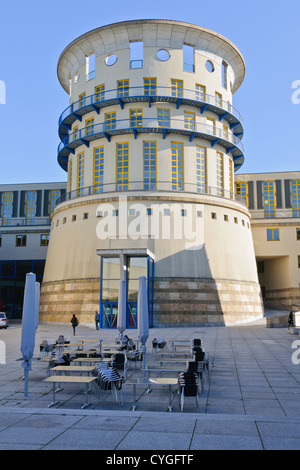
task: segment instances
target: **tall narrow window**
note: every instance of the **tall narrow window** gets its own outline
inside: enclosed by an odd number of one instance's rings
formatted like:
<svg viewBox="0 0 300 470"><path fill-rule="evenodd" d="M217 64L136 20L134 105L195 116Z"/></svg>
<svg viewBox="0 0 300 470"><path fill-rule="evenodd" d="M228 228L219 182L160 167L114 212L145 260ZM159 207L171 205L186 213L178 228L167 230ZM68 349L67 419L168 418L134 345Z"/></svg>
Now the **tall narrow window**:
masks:
<svg viewBox="0 0 300 470"><path fill-rule="evenodd" d="M144 141L143 144L143 189L148 190L152 189L156 189L157 165L157 141Z"/></svg>
<svg viewBox="0 0 300 470"><path fill-rule="evenodd" d="M248 207L248 187L247 182L243 181L245 182L237 182L235 183L235 187L236 195L238 196L238 200L240 197Z"/></svg>
<svg viewBox="0 0 300 470"><path fill-rule="evenodd" d="M94 192L95 194L104 192L103 191L104 175L104 147L103 146L95 148L94 149Z"/></svg>
<svg viewBox="0 0 300 470"><path fill-rule="evenodd" d="M26 202L25 211L26 225L34 225L34 219L36 211L37 196L37 192L35 191L27 191L26 194Z"/></svg>
<svg viewBox="0 0 300 470"><path fill-rule="evenodd" d="M196 71L194 69L194 47L186 44L184 44L183 47L183 67L184 71L192 72Z"/></svg>
<svg viewBox="0 0 300 470"><path fill-rule="evenodd" d="M222 95L220 93L216 92L215 93L215 102L216 106L221 107L222 107Z"/></svg>
<svg viewBox="0 0 300 470"><path fill-rule="evenodd" d="M95 87L95 102L99 102L104 101L105 97L105 84L102 84Z"/></svg>
<svg viewBox="0 0 300 470"><path fill-rule="evenodd" d="M129 79L125 79L127 80L121 80L117 81L117 94L118 98L128 97L129 95Z"/></svg>
<svg viewBox="0 0 300 470"><path fill-rule="evenodd" d="M130 68L133 69L139 68L143 68L143 42L141 41L130 42Z"/></svg>
<svg viewBox="0 0 300 470"><path fill-rule="evenodd" d="M227 126L223 124L223 138L227 140L229 139L229 130L228 126Z"/></svg>
<svg viewBox="0 0 300 470"><path fill-rule="evenodd" d="M130 111L130 126L131 128L138 127L142 127L143 125L143 110L141 109L133 109L131 110Z"/></svg>
<svg viewBox="0 0 300 470"><path fill-rule="evenodd" d="M105 113L105 130L108 131L112 130L116 128L116 112Z"/></svg>
<svg viewBox="0 0 300 470"><path fill-rule="evenodd" d="M95 78L95 54L90 54L86 59L86 66L87 80L91 80L91 79Z"/></svg>
<svg viewBox="0 0 300 470"><path fill-rule="evenodd" d="M57 199L60 197L60 190L50 190L49 197L49 215L51 215L55 207Z"/></svg>
<svg viewBox="0 0 300 470"><path fill-rule="evenodd" d="M222 62L222 86L227 89L227 73L228 65L224 62Z"/></svg>
<svg viewBox="0 0 300 470"><path fill-rule="evenodd" d="M13 211L13 192L11 191L4 191L2 197L2 225L5 226L10 226L11 224L11 219Z"/></svg>
<svg viewBox="0 0 300 470"><path fill-rule="evenodd" d="M213 118L207 117L207 133L211 135L216 135L216 123L214 119Z"/></svg>
<svg viewBox="0 0 300 470"><path fill-rule="evenodd" d="M68 163L68 191L71 192L72 188L72 159L69 158Z"/></svg>
<svg viewBox="0 0 300 470"><path fill-rule="evenodd" d="M168 109L157 109L157 123L158 127L170 127L170 110Z"/></svg>
<svg viewBox="0 0 300 470"><path fill-rule="evenodd" d="M231 158L229 158L229 186L230 192L232 195L233 191L233 163Z"/></svg>
<svg viewBox="0 0 300 470"><path fill-rule="evenodd" d="M292 213L293 217L300 217L300 180L291 180L291 195Z"/></svg>
<svg viewBox="0 0 300 470"><path fill-rule="evenodd" d="M217 195L219 196L223 196L224 184L224 179L223 160L223 154L219 152L216 152L216 171L217 191Z"/></svg>
<svg viewBox="0 0 300 470"><path fill-rule="evenodd" d="M92 135L94 132L94 118L91 118L86 120L86 136Z"/></svg>
<svg viewBox="0 0 300 470"><path fill-rule="evenodd" d="M278 241L280 240L279 233L279 229L267 229L267 241Z"/></svg>
<svg viewBox="0 0 300 470"><path fill-rule="evenodd" d="M275 218L275 182L273 181L263 181L262 185L263 195L264 218Z"/></svg>
<svg viewBox="0 0 300 470"><path fill-rule="evenodd" d="M127 142L125 143L118 143L116 148L117 152L116 161L116 173L117 191L129 190L129 143Z"/></svg>
<svg viewBox="0 0 300 470"><path fill-rule="evenodd" d="M196 87L196 99L197 101L201 101L205 102L206 100L206 87L204 85L196 84L195 89Z"/></svg>
<svg viewBox="0 0 300 470"><path fill-rule="evenodd" d="M157 79L155 78L145 78L143 79L144 89L144 95L147 96L155 96L157 93Z"/></svg>
<svg viewBox="0 0 300 470"><path fill-rule="evenodd" d="M183 143L171 142L171 186L172 190L183 190L184 174L184 158L183 147L184 149Z"/></svg>
<svg viewBox="0 0 300 470"><path fill-rule="evenodd" d="M184 111L184 128L188 130L195 130L195 113L193 112Z"/></svg>
<svg viewBox="0 0 300 470"><path fill-rule="evenodd" d="M176 97L182 97L183 95L183 80L171 79L171 96Z"/></svg>
<svg viewBox="0 0 300 470"><path fill-rule="evenodd" d="M73 141L77 140L78 138L78 125L76 125L73 129Z"/></svg>
<svg viewBox="0 0 300 470"><path fill-rule="evenodd" d="M85 106L86 98L86 94L85 92L79 95L79 105L80 107L84 107Z"/></svg>
<svg viewBox="0 0 300 470"><path fill-rule="evenodd" d="M80 153L78 156L78 164L77 183L77 189L78 187L77 195L78 197L83 196L84 180L84 153Z"/></svg>
<svg viewBox="0 0 300 470"><path fill-rule="evenodd" d="M202 193L206 193L207 178L206 161L206 148L204 147L196 146L196 180L197 192Z"/></svg>

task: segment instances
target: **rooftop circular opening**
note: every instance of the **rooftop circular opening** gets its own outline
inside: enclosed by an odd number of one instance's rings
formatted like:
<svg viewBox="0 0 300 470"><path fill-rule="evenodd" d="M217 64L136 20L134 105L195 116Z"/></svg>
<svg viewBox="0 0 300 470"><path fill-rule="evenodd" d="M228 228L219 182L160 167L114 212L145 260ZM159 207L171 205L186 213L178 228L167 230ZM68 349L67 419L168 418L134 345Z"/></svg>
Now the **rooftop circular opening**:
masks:
<svg viewBox="0 0 300 470"><path fill-rule="evenodd" d="M207 60L205 65L207 70L211 73L214 72L215 69L213 63L209 60Z"/></svg>
<svg viewBox="0 0 300 470"><path fill-rule="evenodd" d="M161 49L157 52L156 57L157 55L158 60L162 61L166 61L169 60L170 56L169 50L168 52L166 49Z"/></svg>
<svg viewBox="0 0 300 470"><path fill-rule="evenodd" d="M116 54L112 54L108 55L105 59L105 61L106 65L111 66L115 64L118 58Z"/></svg>

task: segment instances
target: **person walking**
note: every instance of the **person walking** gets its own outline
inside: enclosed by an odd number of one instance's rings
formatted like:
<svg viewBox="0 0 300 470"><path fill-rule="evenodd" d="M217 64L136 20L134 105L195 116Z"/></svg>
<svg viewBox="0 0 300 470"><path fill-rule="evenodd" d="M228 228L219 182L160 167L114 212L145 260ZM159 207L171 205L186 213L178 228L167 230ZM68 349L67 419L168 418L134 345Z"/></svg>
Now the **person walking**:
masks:
<svg viewBox="0 0 300 470"><path fill-rule="evenodd" d="M76 316L75 315L74 313L71 319L71 322L73 330L73 334L75 337L76 333L76 328L79 324L79 322Z"/></svg>
<svg viewBox="0 0 300 470"><path fill-rule="evenodd" d="M100 316L98 311L96 311L95 314L95 320L96 330L100 330L99 329Z"/></svg>
<svg viewBox="0 0 300 470"><path fill-rule="evenodd" d="M288 328L293 327L294 325L293 313L291 310L288 320Z"/></svg>

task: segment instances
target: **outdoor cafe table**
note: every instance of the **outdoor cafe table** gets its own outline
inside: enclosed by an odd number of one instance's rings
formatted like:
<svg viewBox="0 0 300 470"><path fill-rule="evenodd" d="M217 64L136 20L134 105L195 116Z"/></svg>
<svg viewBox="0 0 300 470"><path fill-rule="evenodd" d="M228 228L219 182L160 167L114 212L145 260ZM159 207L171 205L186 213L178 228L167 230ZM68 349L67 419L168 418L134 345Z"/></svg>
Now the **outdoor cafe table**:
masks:
<svg viewBox="0 0 300 470"><path fill-rule="evenodd" d="M68 372L81 372L79 373L87 372L88 376L89 374L89 373L93 371L96 368L93 366L68 366L60 365L62 366L57 366L50 369L50 372Z"/></svg>
<svg viewBox="0 0 300 470"><path fill-rule="evenodd" d="M125 382L125 385L133 385L133 400L132 411L136 411L136 387L140 385L147 386L148 390L147 393L151 393L151 386L163 386L167 385L169 389L169 400L168 411L171 412L172 410L172 386L178 385L178 378L153 378L142 377L138 378L131 378Z"/></svg>
<svg viewBox="0 0 300 470"><path fill-rule="evenodd" d="M72 360L72 363L77 363L81 364L84 363L88 363L91 365L97 363L109 362L110 360L110 358L103 358L85 357L79 357L77 358Z"/></svg>
<svg viewBox="0 0 300 470"><path fill-rule="evenodd" d="M52 375L43 380L46 382L49 382L53 384L53 402L48 405L48 409L49 408L60 403L56 401L56 392L63 390L60 386L57 390L56 388L56 384L66 383L70 383L74 384L76 383L85 385L85 392L84 390L85 397L85 401L81 408L82 409L86 408L89 404L88 399L88 395L90 390L90 386L98 377L80 376L73 376L67 375L69 376Z"/></svg>

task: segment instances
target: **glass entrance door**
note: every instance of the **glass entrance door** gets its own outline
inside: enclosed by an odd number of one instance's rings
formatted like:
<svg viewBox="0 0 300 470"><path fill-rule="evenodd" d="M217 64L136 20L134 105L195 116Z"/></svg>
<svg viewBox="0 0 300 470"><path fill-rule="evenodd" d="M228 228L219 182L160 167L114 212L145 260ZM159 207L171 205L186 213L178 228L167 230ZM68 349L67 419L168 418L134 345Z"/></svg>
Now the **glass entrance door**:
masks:
<svg viewBox="0 0 300 470"><path fill-rule="evenodd" d="M103 303L102 306L103 307L102 312L102 327L107 328L116 328L117 326L117 322L118 304L116 303Z"/></svg>

